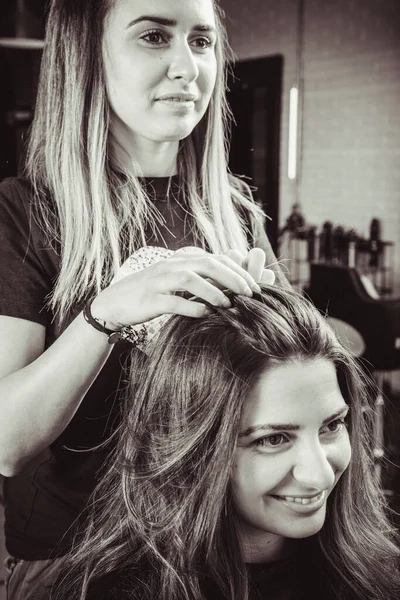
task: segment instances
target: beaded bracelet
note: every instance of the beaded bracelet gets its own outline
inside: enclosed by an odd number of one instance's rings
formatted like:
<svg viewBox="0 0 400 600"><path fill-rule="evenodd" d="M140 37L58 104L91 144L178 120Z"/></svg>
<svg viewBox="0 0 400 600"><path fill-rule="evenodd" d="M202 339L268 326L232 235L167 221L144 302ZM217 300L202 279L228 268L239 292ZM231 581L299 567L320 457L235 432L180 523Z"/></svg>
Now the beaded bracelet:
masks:
<svg viewBox="0 0 400 600"><path fill-rule="evenodd" d="M111 330L105 327L105 322L102 322L94 317L91 312L91 305L94 299L90 299L85 305L83 312L84 319L93 327L97 330L107 335L109 344L114 344L122 340L125 340L129 342L134 346L141 346L146 344L147 340L147 328L142 324L137 330L137 326L129 325L122 327L119 331Z"/></svg>

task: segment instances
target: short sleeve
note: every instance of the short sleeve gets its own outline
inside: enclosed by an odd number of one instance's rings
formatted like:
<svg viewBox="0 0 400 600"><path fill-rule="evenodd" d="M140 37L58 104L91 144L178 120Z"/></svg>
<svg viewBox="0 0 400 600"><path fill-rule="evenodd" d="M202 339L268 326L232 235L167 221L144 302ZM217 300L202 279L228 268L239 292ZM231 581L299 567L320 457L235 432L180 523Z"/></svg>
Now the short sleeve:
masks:
<svg viewBox="0 0 400 600"><path fill-rule="evenodd" d="M16 179L5 179L0 185L0 314L25 319L48 326L52 316L46 305L47 298L51 290L58 271L59 259L55 252L46 241L46 237L32 214L32 190L28 180Z"/></svg>

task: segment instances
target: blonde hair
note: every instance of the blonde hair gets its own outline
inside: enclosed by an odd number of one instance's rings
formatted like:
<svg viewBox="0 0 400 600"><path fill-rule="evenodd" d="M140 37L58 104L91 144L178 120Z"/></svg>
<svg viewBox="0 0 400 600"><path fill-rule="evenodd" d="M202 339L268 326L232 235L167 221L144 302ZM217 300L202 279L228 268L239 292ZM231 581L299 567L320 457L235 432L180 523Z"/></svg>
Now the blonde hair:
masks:
<svg viewBox="0 0 400 600"><path fill-rule="evenodd" d="M100 0L96 2L73 2L69 0L53 0L49 13L36 110L30 138L26 172L33 184L35 213L51 244L60 253L61 263L59 276L49 299L50 308L58 315L68 314L74 305L108 284L121 262L121 257L146 244L145 235L146 226L157 228L158 217L138 178L127 173L118 161L109 129L110 114L105 89L102 59L103 26L114 0ZM229 111L225 96L227 59L229 50L219 8L215 6L218 35L216 50L218 69L217 80L210 104L203 119L189 136L181 142L178 155L178 172L188 210L193 219L193 232L196 243L217 254L232 248L245 252L248 248L243 208L256 218L262 213L252 201L248 186L230 175L227 170L227 134Z"/></svg>

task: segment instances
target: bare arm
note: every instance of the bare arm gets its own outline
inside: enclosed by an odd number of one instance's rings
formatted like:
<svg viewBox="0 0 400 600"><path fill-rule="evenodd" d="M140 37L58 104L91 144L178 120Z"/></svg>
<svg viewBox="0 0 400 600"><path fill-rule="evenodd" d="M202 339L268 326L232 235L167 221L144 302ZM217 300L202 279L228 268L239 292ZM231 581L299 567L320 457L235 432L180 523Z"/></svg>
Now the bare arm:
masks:
<svg viewBox="0 0 400 600"><path fill-rule="evenodd" d="M99 373L112 348L107 342L106 336L86 323L82 315L78 315L51 347L44 351L45 327L39 324L13 317L0 316L0 473L8 477L16 474L26 462L39 453L59 436L73 417L87 391ZM105 321L110 329L118 329L124 325L141 323L163 314L180 314L195 317L204 316L208 309L200 301L204 299L212 304L226 306L229 301L217 286L231 289L237 293L252 294L250 287L256 285L249 273L225 256L218 257L202 252L176 255L128 276L102 291L92 304L92 311L95 317ZM200 300L195 302L173 294L178 291L188 292Z"/></svg>
<svg viewBox="0 0 400 600"><path fill-rule="evenodd" d="M58 437L71 420L90 386L98 374L112 349L104 335L88 325L80 314L52 346L44 352L45 329L42 325L21 319L10 317L0 316L0 473L6 476L15 475L29 459L39 453Z"/></svg>

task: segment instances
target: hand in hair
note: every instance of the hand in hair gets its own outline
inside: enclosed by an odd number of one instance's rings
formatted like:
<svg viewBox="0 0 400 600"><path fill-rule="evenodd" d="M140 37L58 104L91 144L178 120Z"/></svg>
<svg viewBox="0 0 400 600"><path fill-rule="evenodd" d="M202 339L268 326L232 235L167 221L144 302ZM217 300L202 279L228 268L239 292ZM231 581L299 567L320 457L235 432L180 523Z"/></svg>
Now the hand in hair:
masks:
<svg viewBox="0 0 400 600"><path fill-rule="evenodd" d="M108 328L117 330L124 326L142 323L164 314L176 314L193 317L203 317L210 309L201 303L201 299L215 306L229 307L230 303L220 288L231 290L237 294L251 296L254 291L259 291L259 287L249 272L229 256L210 254L206 252L188 248L183 251L176 252L172 257L161 260L140 271L127 276L104 289L92 303L92 313L94 317L106 323ZM196 296L199 301L188 300L180 295L176 295L177 292L186 293L192 296Z"/></svg>
<svg viewBox="0 0 400 600"><path fill-rule="evenodd" d="M275 281L275 274L273 270L265 267L265 252L260 248L256 247L252 249L245 255L235 250L228 251L226 255L247 271L258 284L269 285L273 285Z"/></svg>
<svg viewBox="0 0 400 600"><path fill-rule="evenodd" d="M264 250L256 246L246 253L248 254L243 254L236 250L232 249L225 253L225 256L232 260L241 267L246 270L257 284L272 285L275 283L275 274L273 270L265 267L266 257ZM188 247L178 250L178 253L192 251L205 254L205 251L196 247Z"/></svg>

